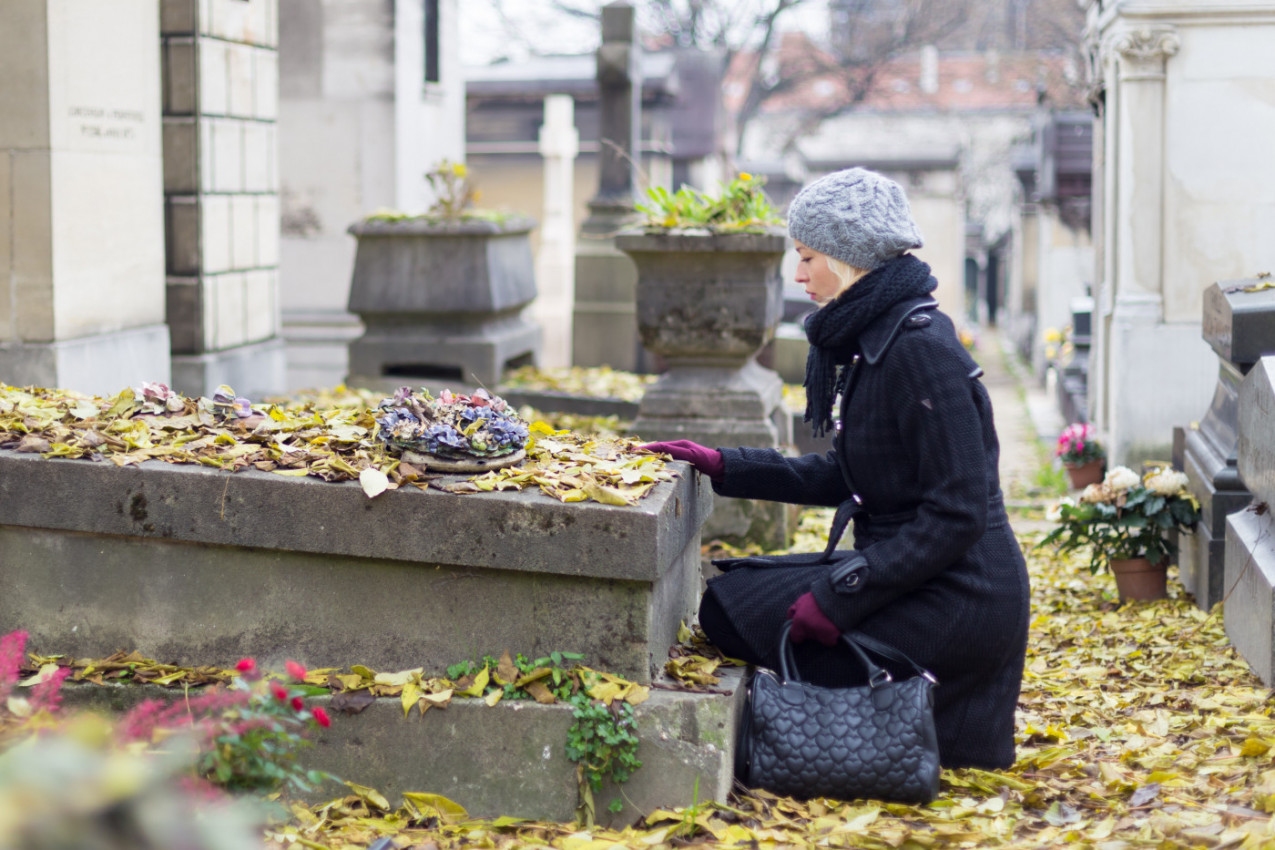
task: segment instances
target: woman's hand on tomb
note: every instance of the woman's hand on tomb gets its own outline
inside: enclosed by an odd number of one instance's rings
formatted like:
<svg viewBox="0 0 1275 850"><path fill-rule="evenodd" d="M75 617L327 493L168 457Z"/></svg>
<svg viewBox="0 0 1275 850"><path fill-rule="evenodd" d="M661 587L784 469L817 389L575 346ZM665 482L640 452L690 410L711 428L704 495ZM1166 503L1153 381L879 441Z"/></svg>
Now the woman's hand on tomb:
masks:
<svg viewBox="0 0 1275 850"><path fill-rule="evenodd" d="M720 481L724 476L724 461L721 452L706 447L689 440L647 443L640 448L648 451L670 455L676 460L688 462L700 472L715 481Z"/></svg>

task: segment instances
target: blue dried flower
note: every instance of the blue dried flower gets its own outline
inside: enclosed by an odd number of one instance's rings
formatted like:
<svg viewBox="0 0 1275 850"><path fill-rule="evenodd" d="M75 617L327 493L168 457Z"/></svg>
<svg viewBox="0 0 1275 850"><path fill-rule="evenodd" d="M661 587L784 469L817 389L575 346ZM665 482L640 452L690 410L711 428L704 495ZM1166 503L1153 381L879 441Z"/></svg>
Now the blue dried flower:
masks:
<svg viewBox="0 0 1275 850"><path fill-rule="evenodd" d="M449 448L456 450L464 450L469 447L469 443L461 433L449 425L439 424L430 428L425 434L427 450L439 454L440 449Z"/></svg>
<svg viewBox="0 0 1275 850"><path fill-rule="evenodd" d="M409 411L393 407L385 409L384 415L376 417L376 421L380 427L378 434L383 441L388 442L392 439L403 441L414 438L420 425L420 420Z"/></svg>
<svg viewBox="0 0 1275 850"><path fill-rule="evenodd" d="M520 421L506 418L490 419L484 427L496 443L502 447L521 448L525 443L529 435L529 431L526 425Z"/></svg>

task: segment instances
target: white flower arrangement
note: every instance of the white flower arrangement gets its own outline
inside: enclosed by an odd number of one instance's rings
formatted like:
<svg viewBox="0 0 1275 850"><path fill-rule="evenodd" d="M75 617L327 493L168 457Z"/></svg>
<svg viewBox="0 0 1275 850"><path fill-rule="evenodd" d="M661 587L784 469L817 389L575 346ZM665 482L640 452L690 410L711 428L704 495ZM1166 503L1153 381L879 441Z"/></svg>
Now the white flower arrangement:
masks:
<svg viewBox="0 0 1275 850"><path fill-rule="evenodd" d="M1168 536L1170 530L1191 531L1199 519L1199 503L1187 488L1188 476L1165 465L1150 470L1143 477L1127 467L1117 467L1108 472L1102 483L1089 485L1081 493L1078 502L1063 499L1047 511L1047 518L1059 525L1037 545L1055 544L1063 552L1088 547L1091 572L1098 573L1113 559L1145 557L1154 562L1175 554L1177 549Z"/></svg>

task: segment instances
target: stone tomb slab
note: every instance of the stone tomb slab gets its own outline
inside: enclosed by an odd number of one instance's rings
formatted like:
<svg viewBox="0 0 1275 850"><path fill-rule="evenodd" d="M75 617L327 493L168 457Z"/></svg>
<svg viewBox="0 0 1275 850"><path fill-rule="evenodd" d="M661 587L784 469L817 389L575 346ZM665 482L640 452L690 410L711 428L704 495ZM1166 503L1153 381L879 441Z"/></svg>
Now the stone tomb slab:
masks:
<svg viewBox="0 0 1275 850"><path fill-rule="evenodd" d="M409 487L368 499L356 482L337 484L254 471L230 474L202 467L151 462L131 467L0 452L0 629L30 631L32 649L96 658L132 648L166 663L230 665L247 654L276 667L289 657L313 667L365 665L377 670L440 669L457 661L510 650L533 657L557 650L584 652L588 665L646 683L665 660L680 623L692 619L698 602L701 527L712 506L712 493L689 474L659 485L635 507L613 507L592 502L564 504L533 491L458 495Z"/></svg>

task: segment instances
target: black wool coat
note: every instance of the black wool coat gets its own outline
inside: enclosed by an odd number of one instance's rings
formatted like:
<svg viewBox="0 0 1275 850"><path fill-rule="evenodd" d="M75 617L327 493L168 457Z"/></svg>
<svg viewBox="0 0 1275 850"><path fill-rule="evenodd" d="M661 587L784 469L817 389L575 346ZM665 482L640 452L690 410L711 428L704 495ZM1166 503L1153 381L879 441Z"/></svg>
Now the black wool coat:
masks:
<svg viewBox="0 0 1275 850"><path fill-rule="evenodd" d="M928 297L901 302L871 324L859 337L859 356L840 410L840 428L828 453L789 458L772 449L723 448L724 478L713 486L720 495L836 507L852 495L839 462L844 459L866 514L854 519L854 546L867 561L866 577L854 590L833 587L828 566L742 567L710 580L708 593L753 655L745 661L776 669L778 636L789 605L809 590L830 619L843 630L857 629L897 647L937 676L935 714L942 765L1005 768L1014 762L1014 717L1024 664L1029 612L1029 586L1023 554L1009 526L998 481L999 449L988 392L977 378L981 371L960 342L951 321ZM846 649L806 642L796 648L802 678L831 687L861 683L859 666Z"/></svg>

